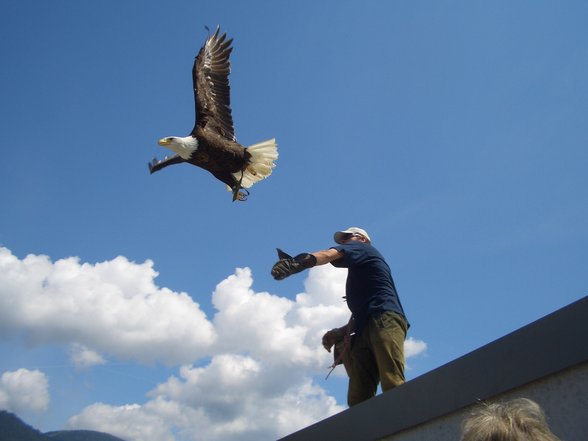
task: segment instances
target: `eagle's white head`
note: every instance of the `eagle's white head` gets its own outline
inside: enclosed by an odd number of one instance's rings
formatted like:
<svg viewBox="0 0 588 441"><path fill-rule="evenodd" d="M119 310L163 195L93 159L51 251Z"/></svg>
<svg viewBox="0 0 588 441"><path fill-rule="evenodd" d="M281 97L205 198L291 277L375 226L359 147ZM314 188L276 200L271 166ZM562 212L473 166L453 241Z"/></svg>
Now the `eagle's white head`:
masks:
<svg viewBox="0 0 588 441"><path fill-rule="evenodd" d="M198 147L198 141L195 137L191 136L185 137L166 137L159 140L158 144L164 147L168 148L176 153L185 160L189 160L194 151L196 151Z"/></svg>

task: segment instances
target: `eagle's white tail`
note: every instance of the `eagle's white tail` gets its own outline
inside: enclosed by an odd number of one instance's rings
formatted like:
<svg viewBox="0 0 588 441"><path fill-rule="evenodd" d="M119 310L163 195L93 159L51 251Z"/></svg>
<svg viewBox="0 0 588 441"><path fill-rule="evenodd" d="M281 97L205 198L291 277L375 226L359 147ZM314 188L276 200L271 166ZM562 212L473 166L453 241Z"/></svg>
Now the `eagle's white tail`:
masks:
<svg viewBox="0 0 588 441"><path fill-rule="evenodd" d="M251 156L250 163L244 171L241 180L241 172L234 173L233 175L237 181L241 181L241 187L245 188L249 188L255 183L267 177L271 174L278 156L277 144L275 139L270 139L247 147L247 150Z"/></svg>

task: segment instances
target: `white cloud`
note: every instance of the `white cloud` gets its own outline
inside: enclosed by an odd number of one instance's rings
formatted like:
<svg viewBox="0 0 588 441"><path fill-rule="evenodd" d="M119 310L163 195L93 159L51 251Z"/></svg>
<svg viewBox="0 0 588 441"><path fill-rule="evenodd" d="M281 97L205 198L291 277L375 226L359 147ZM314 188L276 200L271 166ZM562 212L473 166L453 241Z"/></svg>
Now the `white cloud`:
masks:
<svg viewBox="0 0 588 441"><path fill-rule="evenodd" d="M76 428L101 431L130 440L145 440L174 441L175 438L171 429L173 422L181 412L177 407L171 411L175 418L165 419L165 412L161 412L156 406L147 404L143 406L136 404L120 406L112 406L101 403L96 403L85 408L80 414L70 418L67 425L71 430Z"/></svg>
<svg viewBox="0 0 588 441"><path fill-rule="evenodd" d="M302 428L342 410L341 406L311 379L314 374L325 375L332 358L318 343L324 330L344 324L348 319L349 313L341 298L346 273L325 265L311 270L305 283L306 293L297 294L295 301L265 292L257 293L252 289L253 281L250 269L240 269L219 284L213 294L213 304L218 311L212 320L218 337L214 353L209 363L203 366L184 365L177 374L155 388L148 394L151 400L131 408L101 405L97 408L89 407L70 421L70 427L104 430L114 426L118 432L109 429L111 433L135 441L154 439L152 435L156 430L160 439L167 439L173 432L178 440L248 440L275 439ZM407 358L426 350L426 343L411 338L407 340ZM135 418L137 423L128 425Z"/></svg>
<svg viewBox="0 0 588 441"><path fill-rule="evenodd" d="M296 301L264 292L256 293L252 290L253 279L249 268L235 270L235 274L218 284L212 298L213 304L218 311L214 318L215 329L219 337L217 348L219 352L232 352L248 354L261 358L268 364L305 366L319 369L327 365L329 356L318 343L323 332L338 322L337 317L346 317L349 312L342 312L347 308L343 304L336 307L316 306L317 310L331 309L332 314L312 314L308 302L298 300L304 295L298 295Z"/></svg>
<svg viewBox="0 0 588 441"><path fill-rule="evenodd" d="M49 400L48 381L44 373L37 370L20 369L12 372L4 372L0 377L0 408L8 410L17 413L31 411L43 411L47 409L49 404Z"/></svg>
<svg viewBox="0 0 588 441"><path fill-rule="evenodd" d="M80 344L76 343L71 345L70 354L70 358L74 366L78 369L84 369L89 368L93 366L106 364L106 360L102 356L96 352L91 350Z"/></svg>
<svg viewBox="0 0 588 441"><path fill-rule="evenodd" d="M346 271L328 265L312 268L303 280L305 292L298 294L294 300L271 293L254 291L252 274L250 268L240 268L218 284L212 296L212 304L217 310L210 321L190 296L154 285L156 273L150 260L138 265L122 257L96 264L80 263L76 257L53 262L46 256L29 255L21 261L4 248L0 248L0 336L24 335L35 344L64 344L69 346L71 362L78 368L86 368L107 362L101 354L148 363L158 361L181 367L178 373L152 389L145 403L117 406L101 403L90 405L69 420L69 427L102 430L133 441L152 440L245 440L276 439L344 409L312 378L324 378L333 357L320 346L321 336L327 330L345 324L350 316L343 299ZM409 338L406 343L407 358L427 350L424 342Z"/></svg>
<svg viewBox="0 0 588 441"><path fill-rule="evenodd" d="M150 260L139 265L119 256L112 260L96 264L80 263L76 257L51 262L47 256L30 255L20 260L5 248L0 248L0 336L23 333L33 343L80 344L100 357L99 353L107 353L124 360L128 359L146 363L159 361L172 365L191 362L196 358L206 355L216 338L213 327L197 303L185 293L178 293L155 285L154 280L157 275Z"/></svg>
<svg viewBox="0 0 588 441"><path fill-rule="evenodd" d="M427 344L421 340L417 340L412 337L406 339L404 347L405 353L406 358L414 357L421 354L425 352L427 348Z"/></svg>
<svg viewBox="0 0 588 441"><path fill-rule="evenodd" d="M159 385L149 394L152 399L143 405L121 406L111 406L96 404L85 409L81 414L70 419L67 425L71 428L87 428L104 431L135 441L160 440L213 440L217 441L232 440L254 441L278 438L343 410L324 390L307 378L299 377L298 381L288 381L285 375L276 387L265 382L266 374L277 380L279 374L253 358L226 354L214 357L209 365L202 367L183 366L178 377L173 376L165 383Z"/></svg>

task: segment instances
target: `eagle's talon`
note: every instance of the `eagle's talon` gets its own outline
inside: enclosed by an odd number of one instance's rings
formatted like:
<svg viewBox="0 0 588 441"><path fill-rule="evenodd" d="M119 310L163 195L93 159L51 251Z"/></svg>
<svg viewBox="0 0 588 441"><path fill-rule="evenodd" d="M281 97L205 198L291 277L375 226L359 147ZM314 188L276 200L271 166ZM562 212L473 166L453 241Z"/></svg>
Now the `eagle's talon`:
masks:
<svg viewBox="0 0 588 441"><path fill-rule="evenodd" d="M242 201L246 201L249 195L250 194L248 190L244 189L241 189L244 191L237 190L236 195L234 200Z"/></svg>
<svg viewBox="0 0 588 441"><path fill-rule="evenodd" d="M154 167L157 163L158 162L156 158L155 157L148 163L148 167L151 174L153 173L153 169Z"/></svg>

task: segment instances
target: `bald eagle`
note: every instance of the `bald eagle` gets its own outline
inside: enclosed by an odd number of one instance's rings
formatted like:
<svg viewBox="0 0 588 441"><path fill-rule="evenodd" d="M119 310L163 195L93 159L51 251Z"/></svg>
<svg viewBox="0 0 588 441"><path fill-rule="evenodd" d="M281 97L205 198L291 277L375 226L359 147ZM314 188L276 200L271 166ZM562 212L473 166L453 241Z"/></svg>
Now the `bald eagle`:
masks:
<svg viewBox="0 0 588 441"><path fill-rule="evenodd" d="M203 168L227 185L233 196L233 200L246 200L249 193L246 189L258 181L269 176L275 166L274 162L278 157L277 145L274 138L260 143L245 147L237 142L234 132L230 103L230 87L228 77L230 73L229 57L232 50L232 39L226 39L226 32L219 36L220 26L213 35L209 35L196 57L192 69L196 121L190 135L185 137L171 136L158 140L159 145L169 148L174 154L161 160L153 159L149 164L149 172L153 173L173 164L187 163Z"/></svg>

